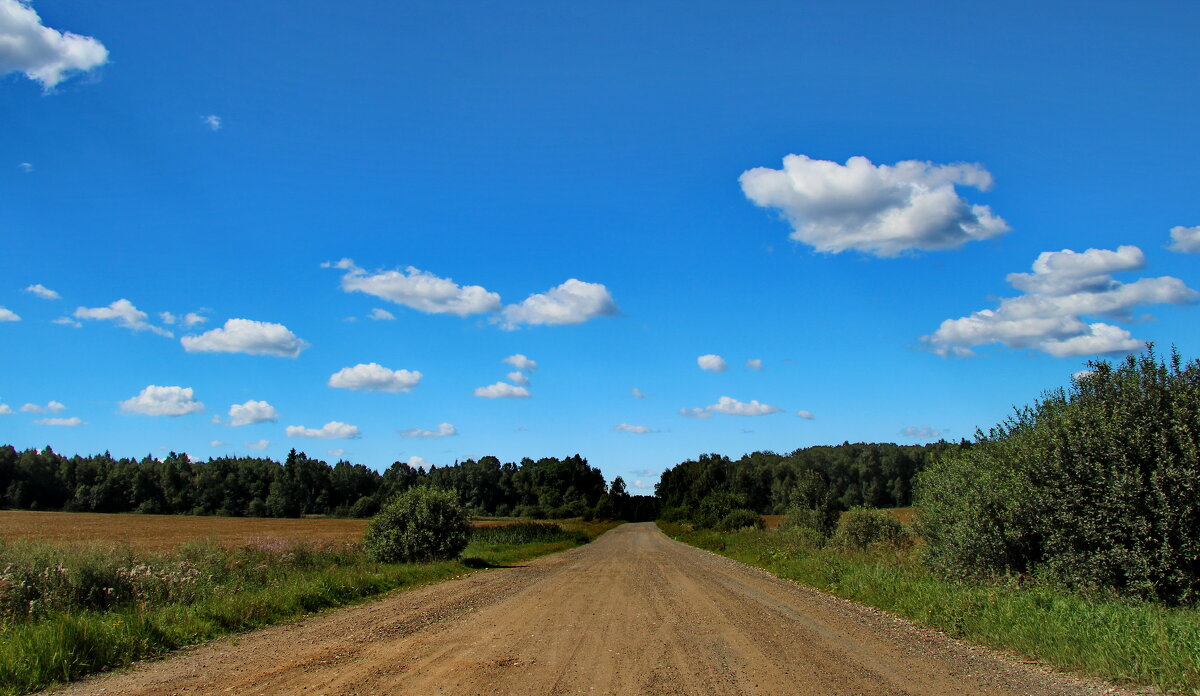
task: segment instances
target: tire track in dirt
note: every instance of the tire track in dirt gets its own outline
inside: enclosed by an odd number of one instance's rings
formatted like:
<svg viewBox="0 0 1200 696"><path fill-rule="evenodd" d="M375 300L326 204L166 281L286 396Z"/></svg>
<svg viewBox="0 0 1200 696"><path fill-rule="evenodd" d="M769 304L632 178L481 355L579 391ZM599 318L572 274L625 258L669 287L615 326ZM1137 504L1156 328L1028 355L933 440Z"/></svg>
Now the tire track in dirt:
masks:
<svg viewBox="0 0 1200 696"><path fill-rule="evenodd" d="M1027 665L884 614L775 577L763 571L670 540L652 524L629 524L616 528L589 545L532 562L529 566L488 570L298 621L208 643L120 673L90 679L60 690L60 694L142 694L148 696L233 693L272 696L297 693L339 695L404 694L804 694L923 695L957 694L1074 696L1131 693Z"/></svg>

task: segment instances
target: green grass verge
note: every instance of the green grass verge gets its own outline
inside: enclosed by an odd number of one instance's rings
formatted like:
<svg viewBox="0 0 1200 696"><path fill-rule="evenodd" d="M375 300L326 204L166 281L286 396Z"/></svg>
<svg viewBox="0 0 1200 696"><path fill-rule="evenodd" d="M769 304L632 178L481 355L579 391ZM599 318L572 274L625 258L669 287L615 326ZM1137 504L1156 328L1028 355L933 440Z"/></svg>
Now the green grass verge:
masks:
<svg viewBox="0 0 1200 696"><path fill-rule="evenodd" d="M463 560L425 564L366 564L301 571L270 586L228 594L219 594L197 602L151 607L129 607L116 610L61 613L32 622L0 625L0 694L27 693L219 637L291 619L315 611L352 604L399 588L408 588L472 572L473 568L503 566L576 547L613 527L615 523L567 523L563 526L583 533L556 541L513 544L472 543L463 553Z"/></svg>
<svg viewBox="0 0 1200 696"><path fill-rule="evenodd" d="M883 547L859 554L818 547L787 532L769 531L712 532L659 522L664 532L677 540L715 552L833 594L878 608L976 643L1017 652L1062 669L1089 674L1110 681L1153 685L1165 691L1200 695L1200 607L1176 608L1083 595L1053 587L1024 584L969 585L936 579L917 562L914 553Z"/></svg>

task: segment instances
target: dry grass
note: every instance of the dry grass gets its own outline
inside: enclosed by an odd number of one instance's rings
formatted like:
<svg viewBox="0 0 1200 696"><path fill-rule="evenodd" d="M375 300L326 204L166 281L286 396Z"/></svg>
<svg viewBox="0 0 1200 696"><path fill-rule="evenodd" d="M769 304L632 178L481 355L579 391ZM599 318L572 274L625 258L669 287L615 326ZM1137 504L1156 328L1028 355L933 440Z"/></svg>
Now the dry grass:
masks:
<svg viewBox="0 0 1200 696"><path fill-rule="evenodd" d="M319 546L360 541L367 524L367 520L326 518L238 518L199 516L51 512L0 510L0 540L26 539L55 543L66 543L126 545L139 550L160 551L173 549L187 542L199 539L211 539L224 546L240 546L267 539L301 542ZM510 524L516 520L502 518L480 518L473 523L477 526L488 527Z"/></svg>

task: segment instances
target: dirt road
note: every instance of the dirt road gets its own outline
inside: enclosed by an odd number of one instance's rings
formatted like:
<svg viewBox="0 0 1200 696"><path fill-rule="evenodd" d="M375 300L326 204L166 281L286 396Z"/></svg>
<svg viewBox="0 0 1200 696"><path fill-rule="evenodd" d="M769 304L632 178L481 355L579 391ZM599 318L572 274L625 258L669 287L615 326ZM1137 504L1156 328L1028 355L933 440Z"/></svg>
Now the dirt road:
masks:
<svg viewBox="0 0 1200 696"><path fill-rule="evenodd" d="M129 671L76 684L63 694L490 694L807 694L1039 694L1076 695L1124 692L1059 675L978 649L668 539L652 524L628 524L615 529L589 545L517 568L492 569L363 605L203 645Z"/></svg>

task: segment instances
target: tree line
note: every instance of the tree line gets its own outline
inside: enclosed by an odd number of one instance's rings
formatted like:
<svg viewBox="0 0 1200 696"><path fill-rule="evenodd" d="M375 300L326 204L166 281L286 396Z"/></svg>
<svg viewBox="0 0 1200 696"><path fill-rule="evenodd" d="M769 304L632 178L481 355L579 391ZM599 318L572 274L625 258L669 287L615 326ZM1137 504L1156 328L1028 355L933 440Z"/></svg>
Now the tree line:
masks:
<svg viewBox="0 0 1200 696"><path fill-rule="evenodd" d="M284 463L258 457L221 457L195 462L185 454L172 452L166 458L115 458L108 454L66 457L48 448L19 451L9 445L0 446L0 505L18 509L271 517L295 517L303 515L372 516L390 498L420 484L454 491L471 514L485 516L524 516L541 518L596 517L638 520L655 519L658 509L655 497L629 495L620 476L608 484L600 471L577 454L566 458L522 459L519 463L503 462L490 456L426 470L397 461L381 473L363 465L340 460L333 465L292 449Z"/></svg>

